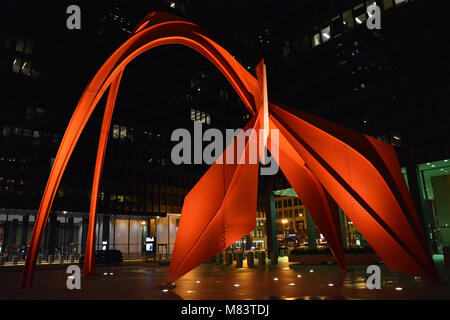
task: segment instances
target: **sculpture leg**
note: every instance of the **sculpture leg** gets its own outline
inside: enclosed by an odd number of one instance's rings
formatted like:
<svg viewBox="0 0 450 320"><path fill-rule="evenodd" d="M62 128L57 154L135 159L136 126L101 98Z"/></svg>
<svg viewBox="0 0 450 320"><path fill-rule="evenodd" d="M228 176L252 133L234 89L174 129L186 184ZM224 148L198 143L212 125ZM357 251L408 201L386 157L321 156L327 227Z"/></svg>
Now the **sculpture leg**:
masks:
<svg viewBox="0 0 450 320"><path fill-rule="evenodd" d="M327 196L326 192L320 183L317 179L306 166L304 161L301 157L288 141L282 132L279 132L279 165L281 170L310 214L312 218L327 241L333 254L341 269L346 269L346 266L342 244L339 221L336 221L337 213L337 208ZM270 124L271 129L280 129L271 119ZM268 145L272 147L271 135L269 135L270 142Z"/></svg>
<svg viewBox="0 0 450 320"><path fill-rule="evenodd" d="M182 212L166 283L170 284L186 273L223 250L255 229L256 219L257 187L258 175L258 164L240 163L243 155L249 154L250 150L248 142L245 147L244 154L238 154L236 146L236 137L220 157L222 161L215 162L184 199ZM239 135L243 136L245 130L253 127L255 133L248 140L258 139L257 134L259 127L259 119L255 115ZM226 163L227 156L234 147L234 163Z"/></svg>
<svg viewBox="0 0 450 320"><path fill-rule="evenodd" d="M83 273L85 276L90 275L95 275L95 234L96 218L98 202L98 196L100 183L104 161L111 121L118 90L123 71L113 80L112 84L111 84L105 109L100 135L93 180L91 199L89 220L89 224L86 243L84 266Z"/></svg>
<svg viewBox="0 0 450 320"><path fill-rule="evenodd" d="M22 274L20 287L23 289L31 289L35 266L41 242L50 211L51 206L53 201L61 179L68 162L81 133L85 126L96 105L102 96L103 92L100 88L94 89L90 89L91 83L84 92L78 104L67 128L59 148L52 167L36 218L28 250L24 268Z"/></svg>

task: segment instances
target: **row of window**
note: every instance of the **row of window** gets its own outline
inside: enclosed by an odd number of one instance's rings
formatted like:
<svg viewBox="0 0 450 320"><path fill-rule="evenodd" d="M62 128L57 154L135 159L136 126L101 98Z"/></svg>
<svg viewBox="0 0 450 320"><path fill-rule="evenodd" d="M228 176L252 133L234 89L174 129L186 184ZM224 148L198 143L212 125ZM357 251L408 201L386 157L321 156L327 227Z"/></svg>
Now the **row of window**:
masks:
<svg viewBox="0 0 450 320"><path fill-rule="evenodd" d="M134 141L134 129L130 128L128 128L125 126L120 126L115 124L114 126L113 124L113 132L112 136L114 140L119 140L123 141L125 140Z"/></svg>
<svg viewBox="0 0 450 320"><path fill-rule="evenodd" d="M25 121L39 120L44 118L45 110L42 108L29 105L29 106L26 107L25 114Z"/></svg>
<svg viewBox="0 0 450 320"><path fill-rule="evenodd" d="M163 158L159 159L156 159L150 158L148 161L149 164L155 164L159 165L164 166L167 164L167 160Z"/></svg>
<svg viewBox="0 0 450 320"><path fill-rule="evenodd" d="M39 78L40 74L39 72L31 67L31 61L27 59L23 59L18 57L15 57L12 66L12 72L18 74L22 74L22 75L34 78Z"/></svg>
<svg viewBox="0 0 450 320"><path fill-rule="evenodd" d="M299 198L295 197L292 199L276 200L275 203L275 207L278 208L288 207L297 206L302 204Z"/></svg>
<svg viewBox="0 0 450 320"><path fill-rule="evenodd" d="M293 210L277 211L276 213L276 217L277 219L286 218L303 217L304 211L304 209L302 208L297 208Z"/></svg>
<svg viewBox="0 0 450 320"><path fill-rule="evenodd" d="M16 51L18 52L27 53L25 54L31 55L33 51L34 44L33 40L27 39L25 39L21 37L19 37L16 44Z"/></svg>
<svg viewBox="0 0 450 320"><path fill-rule="evenodd" d="M320 28L316 27L315 29L321 29L313 33L311 40L312 47L315 47L330 40L331 38L335 38L352 29L357 25L364 25L368 17L367 12L372 10L378 4L373 0L367 0L354 7L347 10L341 14L322 24ZM384 11L391 9L394 4L398 5L409 1L407 0L383 0L382 2Z"/></svg>
<svg viewBox="0 0 450 320"><path fill-rule="evenodd" d="M285 224L277 223L277 233L279 234L283 234L286 232L293 232L306 231L305 221L296 221L294 224L294 221L291 221Z"/></svg>
<svg viewBox="0 0 450 320"><path fill-rule="evenodd" d="M166 204L170 206L174 206L181 207L183 203L185 195L184 194L170 193L168 191L167 195L167 199ZM139 197L120 194L118 195L112 194L108 197L110 201L125 202L135 202L143 199L139 199L137 198ZM166 196L166 192L161 192L160 194L161 200L164 200ZM100 196L101 201L105 201L103 192Z"/></svg>
<svg viewBox="0 0 450 320"><path fill-rule="evenodd" d="M11 162L16 162L16 161L20 163L25 164L29 162L29 160L28 159L24 157L20 159L18 159L15 157L10 157L2 155L0 157L0 162L4 161Z"/></svg>
<svg viewBox="0 0 450 320"><path fill-rule="evenodd" d="M126 140L134 142L135 138L136 131L134 128L130 128L126 126L123 126L115 124L113 126L112 134L112 138L115 140L119 140L124 141ZM156 138L154 139L160 140L161 138L161 134L159 133L153 134L155 133L145 130L139 133L145 136L149 139Z"/></svg>
<svg viewBox="0 0 450 320"><path fill-rule="evenodd" d="M24 181L22 180L17 181L16 179L12 178L10 178L0 177L0 184L15 184L17 182L21 185L25 184L24 183Z"/></svg>
<svg viewBox="0 0 450 320"><path fill-rule="evenodd" d="M31 137L36 138L40 138L43 134L41 131L15 127L5 126L4 126L2 131L2 135L5 136L12 136L10 135L18 136ZM58 139L58 135L56 134L44 133L45 138L46 137L52 137L52 138L57 140Z"/></svg>
<svg viewBox="0 0 450 320"><path fill-rule="evenodd" d="M18 37L16 44L15 50L18 52L24 53L30 55L32 55L34 47L34 41L30 39L25 39L21 37ZM11 36L4 34L0 34L0 47L7 48L12 48L12 41Z"/></svg>
<svg viewBox="0 0 450 320"><path fill-rule="evenodd" d="M209 113L203 112L202 111L191 108L190 111L190 119L193 121L200 121L205 124L205 123L209 125L211 124L211 117Z"/></svg>

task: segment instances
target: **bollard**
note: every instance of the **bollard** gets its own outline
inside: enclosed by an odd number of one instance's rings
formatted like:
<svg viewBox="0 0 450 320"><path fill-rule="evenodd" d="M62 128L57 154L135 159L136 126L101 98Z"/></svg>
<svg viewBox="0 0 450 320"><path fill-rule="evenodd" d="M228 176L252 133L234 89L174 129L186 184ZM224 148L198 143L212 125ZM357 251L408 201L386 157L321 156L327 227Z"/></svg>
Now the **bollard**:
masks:
<svg viewBox="0 0 450 320"><path fill-rule="evenodd" d="M42 264L42 256L38 256L37 260L37 264Z"/></svg>
<svg viewBox="0 0 450 320"><path fill-rule="evenodd" d="M16 255L14 255L12 260L12 264L15 265L17 265L18 261L18 256Z"/></svg>
<svg viewBox="0 0 450 320"><path fill-rule="evenodd" d="M64 264L64 255L60 255L59 259L59 263L62 264Z"/></svg>
<svg viewBox="0 0 450 320"><path fill-rule="evenodd" d="M71 264L74 263L75 259L74 255L73 254L69 256L69 259Z"/></svg>
<svg viewBox="0 0 450 320"><path fill-rule="evenodd" d="M272 252L270 255L270 260L272 261L270 261L272 265L277 265L278 263L278 256L274 254L276 253Z"/></svg>
<svg viewBox="0 0 450 320"><path fill-rule="evenodd" d="M54 256L52 255L48 255L48 256L47 260L48 264L52 264L54 261Z"/></svg>
<svg viewBox="0 0 450 320"><path fill-rule="evenodd" d="M248 251L247 254L247 264L248 268L253 268L255 267L254 260L254 252L252 251Z"/></svg>
<svg viewBox="0 0 450 320"><path fill-rule="evenodd" d="M0 256L0 266L3 266L5 263L5 257L4 256Z"/></svg>
<svg viewBox="0 0 450 320"><path fill-rule="evenodd" d="M225 255L226 261L226 265L232 265L233 261L233 256L232 252L226 252L226 257Z"/></svg>
<svg viewBox="0 0 450 320"><path fill-rule="evenodd" d="M243 266L244 254L245 253L241 251L236 254L236 268L242 268Z"/></svg>
<svg viewBox="0 0 450 320"><path fill-rule="evenodd" d="M266 255L265 251L260 251L259 253L258 264L261 265L265 265L266 263Z"/></svg>

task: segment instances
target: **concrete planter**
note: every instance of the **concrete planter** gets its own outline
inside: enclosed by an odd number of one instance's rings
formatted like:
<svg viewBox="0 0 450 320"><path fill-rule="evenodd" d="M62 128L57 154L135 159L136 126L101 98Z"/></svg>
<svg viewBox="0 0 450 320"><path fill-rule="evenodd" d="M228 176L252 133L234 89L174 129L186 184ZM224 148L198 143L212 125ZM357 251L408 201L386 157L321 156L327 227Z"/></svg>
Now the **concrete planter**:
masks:
<svg viewBox="0 0 450 320"><path fill-rule="evenodd" d="M298 255L289 255L289 262L297 262L302 264L311 265L329 264L337 262L331 254L300 254ZM374 264L381 260L379 258L375 253L363 253L357 254L347 253L343 255L348 266L349 265L369 265Z"/></svg>

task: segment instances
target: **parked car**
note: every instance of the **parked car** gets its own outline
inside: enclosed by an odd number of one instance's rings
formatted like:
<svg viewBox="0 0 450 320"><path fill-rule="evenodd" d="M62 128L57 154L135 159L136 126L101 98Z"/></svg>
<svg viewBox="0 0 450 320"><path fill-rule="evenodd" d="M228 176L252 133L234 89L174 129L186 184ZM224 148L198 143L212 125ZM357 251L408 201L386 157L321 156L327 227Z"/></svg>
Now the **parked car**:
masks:
<svg viewBox="0 0 450 320"><path fill-rule="evenodd" d="M119 265L123 260L122 254L120 250L100 250L96 251L96 264L117 265ZM84 255L82 255L79 260L79 264L82 265L84 264Z"/></svg>

